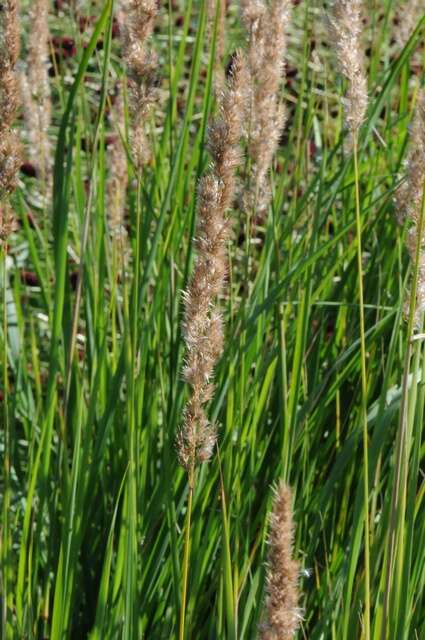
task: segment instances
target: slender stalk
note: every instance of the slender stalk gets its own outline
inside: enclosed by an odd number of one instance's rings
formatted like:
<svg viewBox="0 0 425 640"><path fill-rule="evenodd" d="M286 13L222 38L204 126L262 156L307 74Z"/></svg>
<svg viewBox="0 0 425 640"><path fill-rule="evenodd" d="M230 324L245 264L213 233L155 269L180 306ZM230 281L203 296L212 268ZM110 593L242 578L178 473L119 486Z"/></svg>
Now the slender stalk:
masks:
<svg viewBox="0 0 425 640"><path fill-rule="evenodd" d="M358 136L356 131L353 137L353 148L355 183L356 234L357 248L358 283L359 307L360 333L361 381L362 404L361 408L363 429L363 446L364 468L363 474L364 486L364 518L365 570L365 602L364 621L365 639L369 640L370 636L370 545L369 518L369 465L368 442L367 399L367 377L364 302L362 251L362 231L358 160Z"/></svg>
<svg viewBox="0 0 425 640"><path fill-rule="evenodd" d="M386 574L381 635L381 640L385 640L388 626L388 619L390 600L393 593L393 579L395 558L397 551L399 531L398 526L403 527L406 503L405 496L407 480L408 452L407 448L409 425L409 375L413 350L412 337L414 332L420 265L421 244L425 228L425 188L424 188L416 236L416 247L412 285L410 293L406 349L404 363L399 423L397 435L395 470L391 504L390 526L387 547L387 553ZM415 372L416 379L412 379L412 392L416 385L417 377ZM403 498L400 506L401 495L403 492ZM413 416L415 410L411 409L411 413Z"/></svg>
<svg viewBox="0 0 425 640"><path fill-rule="evenodd" d="M3 301L3 340L4 344L3 353L3 395L4 441L4 486L3 509L3 520L1 542L1 568L2 577L1 584L3 605L2 609L2 627L6 637L8 637L7 633L8 611L8 599L9 587L8 583L9 543L9 519L10 497L10 429L8 403L8 358L7 337L8 333L7 312L7 292L6 283L7 249L3 247L2 255Z"/></svg>
<svg viewBox="0 0 425 640"><path fill-rule="evenodd" d="M90 165L90 174L92 178L89 185L89 191L84 212L83 226L80 241L80 248L75 300L72 316L71 335L69 343L65 390L64 408L65 422L68 414L68 409L71 386L72 368L74 359L77 336L79 316L82 297L84 269L90 228L92 206L96 188L97 188L96 173L97 150L103 125L103 120L106 104L108 81L109 60L111 48L110 44L111 40L112 19L110 19L108 29L109 33L106 39L107 46L105 48L105 61L102 73L102 84L99 108L95 126L93 141L93 154ZM109 10L112 12L112 3Z"/></svg>
<svg viewBox="0 0 425 640"><path fill-rule="evenodd" d="M184 552L183 563L182 591L180 620L179 633L179 640L185 640L185 628L186 606L187 600L188 580L190 556L190 538L191 520L193 500L194 484L194 477L195 473L194 468L194 464L192 464L188 471L189 492L188 497L188 501L185 525Z"/></svg>

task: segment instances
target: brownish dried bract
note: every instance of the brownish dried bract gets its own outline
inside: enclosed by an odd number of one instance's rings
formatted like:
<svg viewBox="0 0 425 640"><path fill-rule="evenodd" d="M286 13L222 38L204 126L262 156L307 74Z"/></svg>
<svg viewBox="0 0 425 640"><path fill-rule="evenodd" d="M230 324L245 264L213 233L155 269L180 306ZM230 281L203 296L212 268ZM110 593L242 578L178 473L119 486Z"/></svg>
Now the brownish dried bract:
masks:
<svg viewBox="0 0 425 640"><path fill-rule="evenodd" d="M9 0L2 3L2 9L0 12L0 126L2 131L7 130L14 121L19 104L18 99L17 80L15 70L16 63L18 59L20 47L18 12L18 5L16 0Z"/></svg>
<svg viewBox="0 0 425 640"><path fill-rule="evenodd" d="M336 49L337 59L341 72L348 79L348 87L344 102L346 125L350 132L352 141L353 136L357 134L359 129L365 118L368 103L367 82L364 61L364 54L361 44L362 22L362 0L334 0L332 4L332 12L329 17L329 21L332 40Z"/></svg>
<svg viewBox="0 0 425 640"><path fill-rule="evenodd" d="M150 146L145 132L146 122L153 104L157 100L156 79L157 56L146 47L152 33L158 10L156 0L130 0L122 3L119 17L123 43L123 56L127 66L129 105L131 124L131 148L134 164L138 172L150 159Z"/></svg>
<svg viewBox="0 0 425 640"><path fill-rule="evenodd" d="M17 185L18 173L21 161L19 152L20 148L19 140L17 134L13 131L0 129L0 199L1 199L13 192Z"/></svg>
<svg viewBox="0 0 425 640"><path fill-rule="evenodd" d="M29 157L39 170L42 181L48 186L51 181L51 167L52 159L49 136L48 132L51 120L51 97L49 77L49 29L48 22L49 4L47 0L34 0L31 4L30 12L31 28L29 35L27 66L26 73L21 73L21 88Z"/></svg>
<svg viewBox="0 0 425 640"><path fill-rule="evenodd" d="M424 0L409 0L400 6L398 12L398 23L394 33L396 40L400 47L404 47L415 29L419 20L423 17L425 10Z"/></svg>
<svg viewBox="0 0 425 640"><path fill-rule="evenodd" d="M215 80L214 81L216 91L223 90L225 82L225 75L223 63L225 53L226 41L226 22L227 0L207 0L208 26L208 37L211 42L216 27L214 71Z"/></svg>
<svg viewBox="0 0 425 640"><path fill-rule="evenodd" d="M0 242L5 242L11 233L17 229L16 219L12 210L8 203L5 201L0 203Z"/></svg>
<svg viewBox="0 0 425 640"><path fill-rule="evenodd" d="M112 116L115 133L112 144L108 152L109 158L110 174L107 185L108 203L108 212L109 226L113 243L115 243L125 264L126 244L127 235L124 223L125 208L128 182L128 177L127 154L124 144L125 130L125 120L123 99L121 94L119 94L114 104L112 111Z"/></svg>
<svg viewBox="0 0 425 640"><path fill-rule="evenodd" d="M289 640L293 638L300 624L301 618L301 612L299 608L299 594L298 590L299 570L299 564L292 557L294 530L292 511L292 496L290 488L282 482L276 491L270 522L269 544L270 548L268 560L266 612L266 622L261 626L260 633L261 640Z"/></svg>
<svg viewBox="0 0 425 640"><path fill-rule="evenodd" d="M17 0L5 0L1 3L0 20L0 71L13 69L19 57L20 45L19 31L18 12L18 4Z"/></svg>
<svg viewBox="0 0 425 640"><path fill-rule="evenodd" d="M19 103L18 98L17 80L15 68L19 53L19 38L18 5L16 0L7 0L2 3L0 14L0 201L12 192L16 186L18 172L20 164L20 147L17 135L10 129L16 115ZM1 210L1 239L5 240L7 235L14 229L10 221L11 211L8 205L0 202Z"/></svg>
<svg viewBox="0 0 425 640"><path fill-rule="evenodd" d="M203 406L212 398L214 388L212 381L215 365L223 350L223 321L218 305L218 298L222 292L226 276L226 244L230 236L231 223L226 214L232 203L235 189L235 171L240 161L239 143L244 111L244 87L247 81L245 60L238 52L234 59L227 88L219 96L220 115L212 124L209 131L209 147L212 157L211 171L200 180L198 198L198 228L195 242L197 253L194 269L188 288L184 295L184 336L187 350L183 376L191 388L191 397L185 408L183 426L178 436L177 446L180 463L187 468L207 460L211 457L216 439L216 428L208 420Z"/></svg>
<svg viewBox="0 0 425 640"><path fill-rule="evenodd" d="M271 195L267 177L281 135L286 123L286 110L280 98L280 87L285 75L285 57L287 46L287 31L290 21L292 5L291 0L273 0L270 5L262 0L244 0L241 4L243 21L249 38L248 56L250 75L250 80L248 84L249 98L248 152L252 162L252 168L244 198L245 202L245 209L254 214L259 221L265 218Z"/></svg>
<svg viewBox="0 0 425 640"><path fill-rule="evenodd" d="M398 221L403 224L407 221L410 226L407 234L406 243L412 263L415 264L421 211L423 203L425 184L425 90L422 90L419 95L411 133L411 145L407 161L407 174L406 179L400 187L396 197ZM422 315L425 310L425 232L420 240L419 275L417 293L415 318L417 327L420 328Z"/></svg>

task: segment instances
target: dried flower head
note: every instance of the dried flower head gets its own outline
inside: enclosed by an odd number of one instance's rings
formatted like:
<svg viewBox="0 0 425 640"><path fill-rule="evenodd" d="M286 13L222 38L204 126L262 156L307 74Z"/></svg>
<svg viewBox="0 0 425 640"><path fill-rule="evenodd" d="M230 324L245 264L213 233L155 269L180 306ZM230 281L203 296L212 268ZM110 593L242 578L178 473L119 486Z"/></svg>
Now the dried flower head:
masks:
<svg viewBox="0 0 425 640"><path fill-rule="evenodd" d="M292 557L294 530L292 511L292 494L290 488L282 482L276 490L272 513L270 519L269 550L267 578L266 619L260 630L260 636L262 640L289 640L293 638L299 626L302 616L298 605L299 597L298 589L299 571L299 564Z"/></svg>
<svg viewBox="0 0 425 640"><path fill-rule="evenodd" d="M226 22L227 0L208 0L207 4L208 22L208 36L211 41L216 27L214 71L215 80L214 81L216 91L223 90L225 82L225 75L223 63L226 45Z"/></svg>
<svg viewBox="0 0 425 640"><path fill-rule="evenodd" d="M18 152L20 148L18 136L14 131L10 130L3 131L0 129L1 134L0 145L0 199L2 199L14 191L16 187L21 159Z"/></svg>
<svg viewBox="0 0 425 640"><path fill-rule="evenodd" d="M352 138L356 135L365 118L368 103L367 82L364 61L364 54L361 44L362 22L362 0L332 0L332 11L329 17L330 30L336 51L337 58L341 73L348 79L348 87L344 102L346 125L350 132Z"/></svg>
<svg viewBox="0 0 425 640"><path fill-rule="evenodd" d="M408 0L408 2L403 4L403 6L399 7L398 14L399 20L394 34L398 44L400 47L404 47L412 34L419 20L423 17L425 8L424 5L423 0Z"/></svg>
<svg viewBox="0 0 425 640"><path fill-rule="evenodd" d="M244 196L245 209L255 214L260 221L265 217L271 196L267 175L272 163L281 135L286 123L286 109L280 98L280 87L285 75L285 55L287 47L287 29L290 22L292 4L291 0L273 0L269 5L263 0L245 0L241 3L242 17L249 39L248 58L250 74L249 90L248 145L248 152L252 162L252 167L247 191Z"/></svg>
<svg viewBox="0 0 425 640"><path fill-rule="evenodd" d="M9 69L13 70L18 59L20 48L18 12L18 4L17 0L4 0L2 3L2 8L0 12L0 72Z"/></svg>
<svg viewBox="0 0 425 640"><path fill-rule="evenodd" d="M28 151L30 159L38 168L42 181L48 185L51 179L50 175L51 169L51 152L48 132L51 120L51 97L49 77L49 40L50 36L48 22L49 4L47 0L35 0L31 5L29 15L31 22L31 28L29 36L27 64L26 72L20 73L21 89L26 131L28 142Z"/></svg>
<svg viewBox="0 0 425 640"><path fill-rule="evenodd" d="M177 439L178 456L181 463L187 469L196 464L206 461L211 457L216 439L216 427L208 421L204 406L212 397L214 390L212 381L215 365L223 350L223 321L218 305L218 299L222 292L226 276L226 244L230 236L231 224L226 214L232 203L235 189L235 172L240 160L239 144L244 110L244 87L246 83L246 65L241 53L236 53L227 86L219 96L219 116L212 124L209 130L209 147L212 158L211 171L200 180L198 196L198 226L195 244L197 252L193 274L184 296L184 335L186 346L186 357L183 376L191 388L191 396L184 411L183 425Z"/></svg>
<svg viewBox="0 0 425 640"><path fill-rule="evenodd" d="M411 145L407 160L407 174L406 179L399 188L396 199L397 218L402 225L407 221L410 226L407 233L406 244L412 263L415 264L418 238L420 231L420 220L425 188L425 90L422 90L419 95L411 133ZM419 276L416 297L415 323L419 329L422 317L425 310L425 229L420 239Z"/></svg>
<svg viewBox="0 0 425 640"><path fill-rule="evenodd" d="M122 3L119 17L123 43L123 56L127 66L129 105L131 124L131 149L135 166L138 171L150 160L150 146L145 132L146 122L152 107L157 98L156 83L156 77L157 57L153 51L148 50L147 44L153 30L158 9L156 0L131 0Z"/></svg>
<svg viewBox="0 0 425 640"><path fill-rule="evenodd" d="M16 116L18 105L18 96L16 70L15 68L19 53L19 43L18 4L15 0L7 0L2 3L0 14L0 200L4 200L16 187L18 170L20 165L20 147L17 135L11 130L11 126ZM1 238L3 242L14 227L11 221L11 210L7 202L0 202L1 212Z"/></svg>
<svg viewBox="0 0 425 640"><path fill-rule="evenodd" d="M15 217L13 211L7 201L2 201L4 202L0 202L0 243L5 242L12 232L14 232L17 228L16 218Z"/></svg>
<svg viewBox="0 0 425 640"><path fill-rule="evenodd" d="M126 242L127 234L124 223L125 205L127 192L128 178L127 154L124 144L125 128L124 105L121 92L117 97L112 110L112 116L115 133L114 139L110 149L109 157L110 174L107 185L109 230L110 229L112 240L116 245L125 263L126 253Z"/></svg>

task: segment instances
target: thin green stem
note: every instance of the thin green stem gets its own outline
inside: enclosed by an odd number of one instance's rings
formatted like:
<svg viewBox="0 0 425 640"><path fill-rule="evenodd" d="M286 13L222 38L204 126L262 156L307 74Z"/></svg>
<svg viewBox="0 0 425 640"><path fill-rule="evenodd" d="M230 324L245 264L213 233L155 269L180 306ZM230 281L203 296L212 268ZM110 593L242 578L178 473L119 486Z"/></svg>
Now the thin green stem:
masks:
<svg viewBox="0 0 425 640"><path fill-rule="evenodd" d="M416 236L415 258L411 289L410 291L407 339L402 382L402 392L400 408L399 424L397 433L395 471L393 484L389 533L387 545L387 552L386 575L381 634L381 640L385 640L388 626L388 615L390 608L390 602L394 589L393 579L395 561L400 534L399 527L403 527L406 503L405 497L407 481L408 452L407 448L409 425L409 376L413 350L412 339L414 331L417 293L419 278L421 245L425 226L425 187L421 207ZM417 370L412 381L412 392L417 382ZM411 408L410 414L414 417L414 408ZM420 368L418 361L416 369Z"/></svg>
<svg viewBox="0 0 425 640"><path fill-rule="evenodd" d="M190 555L190 539L191 519L193 499L194 483L194 465L192 463L189 469L188 476L189 488L188 501L185 525L184 552L183 565L182 593L179 635L179 640L185 640L185 620L186 614L187 592Z"/></svg>
<svg viewBox="0 0 425 640"><path fill-rule="evenodd" d="M370 640L370 549L369 516L369 467L367 405L367 379L364 304L363 273L362 248L362 230L359 177L358 156L358 140L356 131L354 135L353 146L355 186L357 256L358 276L358 282L360 333L362 406L361 406L363 429L363 446L364 468L363 472L364 490L364 518L365 570L365 596L364 627L365 639Z"/></svg>
<svg viewBox="0 0 425 640"><path fill-rule="evenodd" d="M3 622L2 626L6 637L8 637L8 614L9 572L8 568L9 560L9 519L10 497L10 429L8 403L8 360L7 337L8 333L7 310L7 293L6 280L7 258L7 249L3 247L2 281L3 287L3 339L4 343L3 354L3 384L4 444L4 483L3 516L1 548L2 570L2 578L3 612L2 610Z"/></svg>

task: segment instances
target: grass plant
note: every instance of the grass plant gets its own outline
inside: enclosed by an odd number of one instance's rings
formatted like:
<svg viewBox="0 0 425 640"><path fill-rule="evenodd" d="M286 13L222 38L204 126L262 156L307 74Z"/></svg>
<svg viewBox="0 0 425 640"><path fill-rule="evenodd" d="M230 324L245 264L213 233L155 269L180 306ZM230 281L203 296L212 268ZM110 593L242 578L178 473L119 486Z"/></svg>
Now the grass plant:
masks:
<svg viewBox="0 0 425 640"><path fill-rule="evenodd" d="M223 116L223 94L236 53L254 55L247 27L250 3L166 0L160 3L133 1L135 9L150 8L140 64L135 71L122 21L129 17L116 0L33 2L48 12L48 25L37 23L38 32L49 38L36 65L46 66L49 92L19 94L19 110L0 126L0 173L10 135L22 145L17 186L0 193L1 268L0 557L1 635L2 639L255 640L264 632L271 585L285 585L285 569L269 581L280 547L291 574L300 573L289 602L303 613L287 636L315 640L407 640L425 637L425 449L423 436L425 361L421 304L425 185L416 183L416 217L397 221L400 197L408 202L409 169L420 139L412 126L424 80L425 15L414 7L407 32L399 28L406 2L364 0L358 44L363 55L368 104L347 144L346 79L341 76L336 43L329 35L329 19L336 3L307 0L292 3L290 24L281 32L286 60L278 60L270 98L279 132L261 178L261 217L247 194L257 160L249 143L249 108L243 116L239 160L230 162L236 181L224 213L230 227L222 239L223 282L212 291L224 334L207 375L215 387L202 395L202 410L217 436L203 463L180 465L176 444L193 392L192 378L182 372L188 360L184 305L201 253L199 186L222 161L207 144L211 125ZM25 0L19 6L21 51L17 69L31 79L31 58L38 47L31 30L34 6ZM25 109L48 100L41 141L29 126ZM12 59L0 32L0 110L9 89L3 72ZM135 142L134 79L141 97ZM277 486L287 495L279 526ZM256 2L264 18L277 0ZM214 336L206 330L201 337L211 350ZM290 532L284 547L278 528ZM47 152L34 152L33 139ZM285 129L278 107L285 105ZM16 3L8 0L1 5L7 11Z"/></svg>

